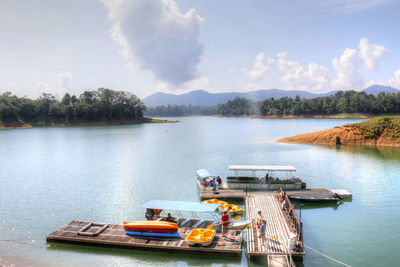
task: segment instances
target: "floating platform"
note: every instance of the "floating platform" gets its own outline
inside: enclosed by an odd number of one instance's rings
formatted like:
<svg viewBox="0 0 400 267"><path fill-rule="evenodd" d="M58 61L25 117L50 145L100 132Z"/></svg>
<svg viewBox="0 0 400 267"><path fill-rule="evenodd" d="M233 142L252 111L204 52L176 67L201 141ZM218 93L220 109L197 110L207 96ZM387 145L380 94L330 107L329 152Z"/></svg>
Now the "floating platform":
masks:
<svg viewBox="0 0 400 267"><path fill-rule="evenodd" d="M337 201L343 199L350 199L352 198L352 194L346 190L344 189L336 189L332 190L328 189L321 188L317 189L313 189L293 190L289 190L285 191L289 198L298 200L311 201Z"/></svg>
<svg viewBox="0 0 400 267"><path fill-rule="evenodd" d="M207 190L203 189L200 192L200 199L203 200L216 198L222 200L236 200L243 201L246 197L245 191L241 189L225 189L223 188L216 191Z"/></svg>
<svg viewBox="0 0 400 267"><path fill-rule="evenodd" d="M242 231L228 230L226 237L222 237L220 232L216 233L213 241L208 247L190 246L186 243L185 239L192 229L191 227L196 223L196 219L192 222L188 223L183 227L179 229L180 238L164 238L138 237L126 235L123 225L94 223L82 221L72 221L68 224L61 227L46 237L46 242L56 242L107 247L114 247L130 249L161 250L173 252L181 252L201 254L215 254L240 256L242 252L241 248L242 238ZM202 226L210 225L213 221L205 221ZM182 218L180 221L184 221Z"/></svg>

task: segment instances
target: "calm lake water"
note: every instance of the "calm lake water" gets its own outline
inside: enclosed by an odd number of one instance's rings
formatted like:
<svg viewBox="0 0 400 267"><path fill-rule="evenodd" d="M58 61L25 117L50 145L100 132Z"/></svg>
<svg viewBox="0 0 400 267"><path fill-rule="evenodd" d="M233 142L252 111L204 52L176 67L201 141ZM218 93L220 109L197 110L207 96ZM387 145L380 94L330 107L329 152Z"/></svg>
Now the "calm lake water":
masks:
<svg viewBox="0 0 400 267"><path fill-rule="evenodd" d="M309 187L344 188L353 193L353 200L336 206L306 204L302 214L305 244L352 266L396 266L398 261L395 257L398 247L400 235L398 224L400 220L400 149L344 146L340 147L282 144L273 142L277 138L329 128L358 120L326 119L268 119L189 117L180 119L180 124L149 124L124 126L19 129L0 130L0 258L8 258L17 263L27 263L37 266L127 266L135 265L150 266L154 265L173 266L232 266L257 264L248 261L244 252L242 258L230 258L175 254L45 243L45 236L71 220L80 220L119 223L125 220L144 219L143 201L155 199L198 201L198 193L195 183L195 169L207 168L225 177L229 174L228 164L262 164L293 165L297 167L297 173ZM306 249L305 266L340 266Z"/></svg>

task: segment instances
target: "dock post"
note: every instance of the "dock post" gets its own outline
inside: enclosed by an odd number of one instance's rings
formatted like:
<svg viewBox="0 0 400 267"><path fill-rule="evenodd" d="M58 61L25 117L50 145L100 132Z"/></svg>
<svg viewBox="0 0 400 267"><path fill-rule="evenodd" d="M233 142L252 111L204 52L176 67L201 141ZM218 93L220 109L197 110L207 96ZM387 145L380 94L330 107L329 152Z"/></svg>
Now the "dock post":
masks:
<svg viewBox="0 0 400 267"><path fill-rule="evenodd" d="M336 136L336 145L341 145L341 140L339 136Z"/></svg>

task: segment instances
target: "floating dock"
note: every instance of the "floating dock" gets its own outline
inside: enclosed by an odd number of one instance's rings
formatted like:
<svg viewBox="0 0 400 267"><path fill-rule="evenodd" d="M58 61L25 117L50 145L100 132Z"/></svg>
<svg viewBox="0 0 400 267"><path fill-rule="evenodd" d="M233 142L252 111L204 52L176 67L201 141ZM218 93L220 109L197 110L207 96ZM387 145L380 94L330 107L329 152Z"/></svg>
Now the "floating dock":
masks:
<svg viewBox="0 0 400 267"><path fill-rule="evenodd" d="M217 232L211 245L207 247L195 246L190 246L186 243L185 239L192 229L192 227L200 220L193 220L178 230L182 238L161 238L137 237L126 235L123 225L111 224L104 228L105 224L80 221L72 221L68 224L61 227L46 237L46 242L54 242L69 243L85 245L92 245L106 247L114 247L132 249L141 249L160 250L178 252L184 252L202 254L214 254L240 256L242 252L241 248L242 238L242 231L228 230L226 237L222 237L220 231ZM204 221L201 225L202 228L213 223L212 221ZM87 235L81 235L77 232L83 232ZM182 223L183 219L178 222Z"/></svg>
<svg viewBox="0 0 400 267"><path fill-rule="evenodd" d="M289 208L291 204L287 196L282 203L279 203L276 192L248 192L246 198L246 212L247 220L250 221L253 228L256 228L257 218L259 209L266 222L266 243L262 245L262 240L258 236L258 231L255 229L247 228L247 251L248 257L262 256L267 257L270 264L274 266L289 266L292 256L297 257L301 257L305 255L302 239L302 233L299 221L295 212ZM300 241L298 247L289 249L288 243L290 236L296 236Z"/></svg>
<svg viewBox="0 0 400 267"><path fill-rule="evenodd" d="M311 189L293 190L289 190L285 191L289 198L297 199L302 200L302 199L312 201L316 201L333 200L335 201L343 199L349 199L353 198L351 193L344 189L331 189L333 190L322 188L318 188L316 189Z"/></svg>
<svg viewBox="0 0 400 267"><path fill-rule="evenodd" d="M216 191L202 189L200 192L200 198L201 200L210 199L216 198L222 200L237 200L242 201L246 198L246 194L244 190L238 189L225 189L223 188Z"/></svg>

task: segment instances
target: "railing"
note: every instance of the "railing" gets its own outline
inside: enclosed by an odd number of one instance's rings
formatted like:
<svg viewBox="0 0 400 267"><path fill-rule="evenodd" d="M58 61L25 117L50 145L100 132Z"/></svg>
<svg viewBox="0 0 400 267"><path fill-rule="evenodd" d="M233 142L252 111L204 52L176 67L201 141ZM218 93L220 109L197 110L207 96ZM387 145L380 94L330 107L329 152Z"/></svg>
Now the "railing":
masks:
<svg viewBox="0 0 400 267"><path fill-rule="evenodd" d="M303 231L302 222L300 222L295 211L294 210L294 204L293 206L285 192L282 200L283 204L283 209L286 213L287 214L290 221L295 229L298 236L298 238L301 242L301 247L304 252L304 248Z"/></svg>

